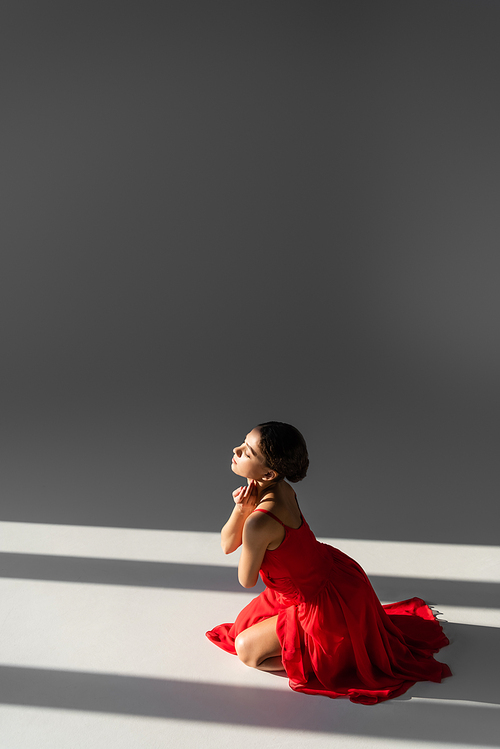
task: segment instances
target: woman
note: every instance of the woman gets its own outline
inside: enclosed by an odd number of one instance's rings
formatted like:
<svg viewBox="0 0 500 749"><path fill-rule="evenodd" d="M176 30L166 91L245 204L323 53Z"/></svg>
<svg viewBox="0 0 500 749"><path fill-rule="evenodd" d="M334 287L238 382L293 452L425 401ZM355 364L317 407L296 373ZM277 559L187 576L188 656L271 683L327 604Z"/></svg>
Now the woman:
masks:
<svg viewBox="0 0 500 749"><path fill-rule="evenodd" d="M234 623L219 625L206 634L209 639L223 649L238 656L246 665L265 671L286 671L292 689L306 693L348 698L354 702L372 704L400 695L416 682L426 680L437 682L452 674L447 665L437 662L432 655L449 642L424 600L417 598L385 606L381 605L365 573L356 562L335 548L318 542L300 512L295 493L286 480L294 483L305 477L309 463L306 444L300 432L290 425L279 422L267 422L253 429L234 451L231 467L234 473L247 479L247 485L233 492L234 508L221 533L223 553L231 553L242 546L238 570L239 582L246 588L254 587L260 574L267 588L241 611Z"/></svg>

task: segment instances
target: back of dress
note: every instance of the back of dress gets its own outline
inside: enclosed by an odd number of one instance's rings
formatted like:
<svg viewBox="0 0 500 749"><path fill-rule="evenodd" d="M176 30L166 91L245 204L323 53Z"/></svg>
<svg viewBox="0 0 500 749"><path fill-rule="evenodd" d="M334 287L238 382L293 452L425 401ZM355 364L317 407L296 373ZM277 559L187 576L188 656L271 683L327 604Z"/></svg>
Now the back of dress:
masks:
<svg viewBox="0 0 500 749"><path fill-rule="evenodd" d="M296 529L287 526L270 511L262 509L256 509L269 515L285 528L285 536L280 546L275 549L266 551L261 567L261 576L267 587L271 588L282 595L284 603L292 604L312 600L335 574L335 559L331 552L337 552L340 564L345 556L339 551L318 542L303 516L301 526Z"/></svg>

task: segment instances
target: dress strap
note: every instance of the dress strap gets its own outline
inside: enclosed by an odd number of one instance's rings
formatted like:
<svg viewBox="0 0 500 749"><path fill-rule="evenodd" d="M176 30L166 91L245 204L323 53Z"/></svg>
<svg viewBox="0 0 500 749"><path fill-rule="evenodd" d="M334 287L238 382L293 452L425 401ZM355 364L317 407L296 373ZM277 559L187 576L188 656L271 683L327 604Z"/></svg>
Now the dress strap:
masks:
<svg viewBox="0 0 500 749"><path fill-rule="evenodd" d="M253 511L257 511L262 512L269 515L279 523L286 529L287 527L279 518L270 511L262 508L257 508Z"/></svg>

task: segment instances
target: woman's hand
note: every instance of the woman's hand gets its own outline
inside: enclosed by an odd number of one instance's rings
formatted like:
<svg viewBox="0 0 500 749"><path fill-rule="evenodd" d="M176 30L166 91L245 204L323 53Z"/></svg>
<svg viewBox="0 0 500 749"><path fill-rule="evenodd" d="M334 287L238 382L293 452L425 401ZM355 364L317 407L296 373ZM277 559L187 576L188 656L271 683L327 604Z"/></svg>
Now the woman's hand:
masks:
<svg viewBox="0 0 500 749"><path fill-rule="evenodd" d="M241 486L232 492L233 499L236 505L239 506L240 510L244 512L252 512L256 505L258 498L258 485L253 479L249 479L247 487Z"/></svg>

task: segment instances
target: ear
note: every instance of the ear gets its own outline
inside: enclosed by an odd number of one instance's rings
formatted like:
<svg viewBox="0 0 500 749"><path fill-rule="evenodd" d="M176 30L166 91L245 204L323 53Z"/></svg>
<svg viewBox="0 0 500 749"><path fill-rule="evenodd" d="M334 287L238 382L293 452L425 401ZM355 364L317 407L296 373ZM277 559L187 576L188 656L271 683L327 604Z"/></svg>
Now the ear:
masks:
<svg viewBox="0 0 500 749"><path fill-rule="evenodd" d="M270 469L262 478L262 480L267 481L271 481L278 477L276 476L278 475L275 471Z"/></svg>

